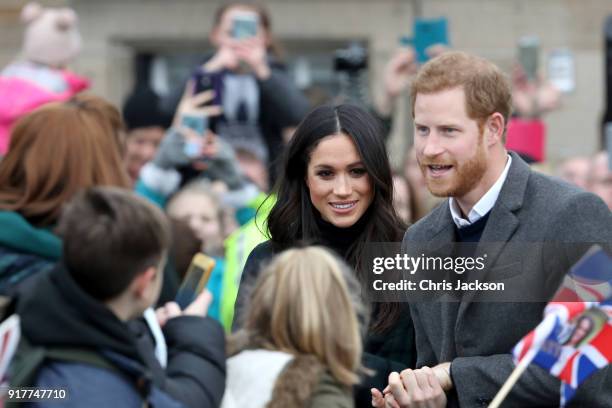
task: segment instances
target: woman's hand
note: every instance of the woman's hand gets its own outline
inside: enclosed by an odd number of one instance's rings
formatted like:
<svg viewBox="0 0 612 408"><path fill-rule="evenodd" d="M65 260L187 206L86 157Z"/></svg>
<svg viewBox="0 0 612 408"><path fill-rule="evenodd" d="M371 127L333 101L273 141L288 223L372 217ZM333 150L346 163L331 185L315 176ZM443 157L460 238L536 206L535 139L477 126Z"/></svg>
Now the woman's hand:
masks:
<svg viewBox="0 0 612 408"><path fill-rule="evenodd" d="M204 70L208 72L215 72L223 70L223 69L234 70L238 67L239 63L239 59L234 50L234 40L228 39L218 50L209 61L206 62L203 66Z"/></svg>
<svg viewBox="0 0 612 408"><path fill-rule="evenodd" d="M174 115L173 124L174 128L180 128L183 115L188 115L210 117L217 116L222 113L222 109L219 105L202 106L211 101L212 101L215 95L212 90L199 93L194 95L195 85L193 80L189 80Z"/></svg>
<svg viewBox="0 0 612 408"><path fill-rule="evenodd" d="M270 75L270 69L267 60L267 52L264 38L260 35L257 36L236 41L235 40L234 47L235 53L239 59L241 61L245 62L253 71L256 76L259 80L266 80Z"/></svg>

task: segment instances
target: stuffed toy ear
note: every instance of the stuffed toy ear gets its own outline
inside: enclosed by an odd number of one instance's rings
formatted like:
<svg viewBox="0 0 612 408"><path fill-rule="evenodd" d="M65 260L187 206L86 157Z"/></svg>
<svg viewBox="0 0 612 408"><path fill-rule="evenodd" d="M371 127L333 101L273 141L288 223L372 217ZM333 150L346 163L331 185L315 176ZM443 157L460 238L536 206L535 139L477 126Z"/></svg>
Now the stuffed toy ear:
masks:
<svg viewBox="0 0 612 408"><path fill-rule="evenodd" d="M43 7L38 3L34 2L29 2L22 10L21 15L21 19L23 23L28 24L30 23L42 15L43 11Z"/></svg>
<svg viewBox="0 0 612 408"><path fill-rule="evenodd" d="M61 14L58 15L56 23L57 28L61 31L65 31L72 27L76 24L77 20L77 14L71 9L65 8L61 10Z"/></svg>

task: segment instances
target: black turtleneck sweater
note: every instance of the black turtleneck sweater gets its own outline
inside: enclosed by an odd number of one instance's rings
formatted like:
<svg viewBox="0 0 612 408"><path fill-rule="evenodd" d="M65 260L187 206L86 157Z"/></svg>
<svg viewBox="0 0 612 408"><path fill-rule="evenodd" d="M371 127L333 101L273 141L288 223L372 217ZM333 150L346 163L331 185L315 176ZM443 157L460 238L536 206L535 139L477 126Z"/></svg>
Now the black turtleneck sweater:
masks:
<svg viewBox="0 0 612 408"><path fill-rule="evenodd" d="M348 251L363 231L367 223L367 213L356 222L356 223L349 227L345 228L338 227L324 220L319 216L315 217L316 224L321 234L319 239L314 242L320 244L334 250L339 255L345 259L347 259Z"/></svg>

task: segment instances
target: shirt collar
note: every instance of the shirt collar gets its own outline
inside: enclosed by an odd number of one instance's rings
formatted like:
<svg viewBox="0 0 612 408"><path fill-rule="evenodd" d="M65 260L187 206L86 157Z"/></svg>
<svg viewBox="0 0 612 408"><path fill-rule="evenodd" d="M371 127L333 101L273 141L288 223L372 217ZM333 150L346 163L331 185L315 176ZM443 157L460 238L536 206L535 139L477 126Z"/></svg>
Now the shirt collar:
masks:
<svg viewBox="0 0 612 408"><path fill-rule="evenodd" d="M505 167L501 175L493 185L472 208L468 215L468 220L462 218L461 211L456 201L453 197L449 197L449 206L452 217L455 224L458 228L468 226L477 221L489 212L493 207L499 195L507 176L512 160L511 156L507 155L508 159Z"/></svg>

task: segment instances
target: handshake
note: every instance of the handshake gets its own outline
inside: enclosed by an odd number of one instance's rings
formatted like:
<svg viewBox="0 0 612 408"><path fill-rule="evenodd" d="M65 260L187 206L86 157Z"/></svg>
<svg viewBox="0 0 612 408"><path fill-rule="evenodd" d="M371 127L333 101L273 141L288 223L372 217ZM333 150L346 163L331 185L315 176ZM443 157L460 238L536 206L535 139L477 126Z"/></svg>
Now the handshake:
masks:
<svg viewBox="0 0 612 408"><path fill-rule="evenodd" d="M432 408L445 407L447 402L446 392L453 388L450 372L450 362L446 362L438 365L432 368L428 367L423 367L419 369L407 369L398 374L397 372L392 372L389 376L388 385L383 391L373 388L371 389L372 397L372 406L378 408Z"/></svg>

